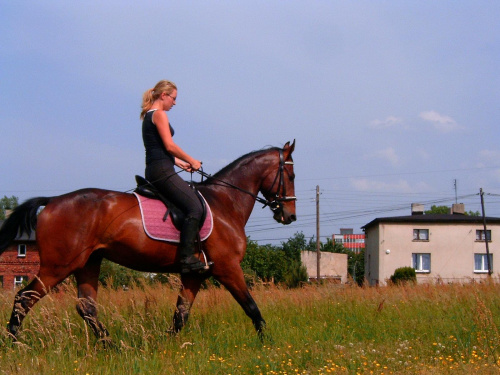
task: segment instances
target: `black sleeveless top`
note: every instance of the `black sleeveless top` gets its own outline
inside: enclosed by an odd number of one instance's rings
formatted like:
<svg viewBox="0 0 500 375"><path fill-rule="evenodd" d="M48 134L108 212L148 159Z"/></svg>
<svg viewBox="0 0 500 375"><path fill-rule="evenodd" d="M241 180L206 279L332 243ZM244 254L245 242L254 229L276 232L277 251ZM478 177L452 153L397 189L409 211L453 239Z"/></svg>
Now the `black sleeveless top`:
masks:
<svg viewBox="0 0 500 375"><path fill-rule="evenodd" d="M153 122L152 119L155 109L147 112L144 118L142 125L142 132L143 142L145 147L146 159L146 165L150 165L153 161L162 160L167 160L171 161L173 166L175 162L174 156L167 151L164 145L160 135L156 126ZM172 137L174 134L174 130L169 124L170 130Z"/></svg>

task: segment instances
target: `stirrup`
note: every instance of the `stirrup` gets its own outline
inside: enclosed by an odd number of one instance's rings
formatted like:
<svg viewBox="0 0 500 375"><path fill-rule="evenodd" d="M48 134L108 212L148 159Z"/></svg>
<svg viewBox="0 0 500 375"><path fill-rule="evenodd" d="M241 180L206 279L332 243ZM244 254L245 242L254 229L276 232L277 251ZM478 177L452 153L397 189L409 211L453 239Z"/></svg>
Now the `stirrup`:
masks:
<svg viewBox="0 0 500 375"><path fill-rule="evenodd" d="M185 274L193 272L202 273L208 271L211 265L213 265L213 262L209 261L208 262L205 256L205 264L193 255L192 255L181 261L181 274Z"/></svg>

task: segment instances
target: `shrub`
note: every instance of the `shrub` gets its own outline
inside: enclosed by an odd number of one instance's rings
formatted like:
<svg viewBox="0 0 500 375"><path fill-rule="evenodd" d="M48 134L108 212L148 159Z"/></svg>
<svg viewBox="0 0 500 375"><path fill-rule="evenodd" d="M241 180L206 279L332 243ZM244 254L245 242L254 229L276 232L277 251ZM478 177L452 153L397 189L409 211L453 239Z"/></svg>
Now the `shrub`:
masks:
<svg viewBox="0 0 500 375"><path fill-rule="evenodd" d="M402 268L397 268L394 273L390 278L391 282L396 285L411 282L415 283L416 281L416 276L415 269L411 267L400 267Z"/></svg>
<svg viewBox="0 0 500 375"><path fill-rule="evenodd" d="M301 286L309 281L307 270L305 266L299 261L293 261L289 266L286 274L284 280L285 285L290 288L296 288Z"/></svg>

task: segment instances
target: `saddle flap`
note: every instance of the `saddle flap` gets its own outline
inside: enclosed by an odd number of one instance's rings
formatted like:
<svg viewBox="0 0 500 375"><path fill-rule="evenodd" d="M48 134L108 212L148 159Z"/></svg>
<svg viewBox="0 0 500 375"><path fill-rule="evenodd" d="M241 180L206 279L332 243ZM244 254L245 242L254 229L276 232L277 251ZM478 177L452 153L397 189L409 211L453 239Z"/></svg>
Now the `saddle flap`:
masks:
<svg viewBox="0 0 500 375"><path fill-rule="evenodd" d="M174 226L171 215L168 215L166 222L162 219L165 206L159 199L152 199L142 196L137 193L134 193L139 205L141 214L144 231L152 239L157 240L178 243L180 242L180 230ZM199 234L199 241L205 241L210 235L213 228L213 220L212 213L208 204L206 206L207 214Z"/></svg>
<svg viewBox="0 0 500 375"><path fill-rule="evenodd" d="M180 230L185 219L184 213L173 203L160 193L154 185L143 177L136 174L135 178L137 183L137 187L134 191L138 194L151 199L157 199L161 201L165 206L167 210L164 216L164 222L166 219L168 214L169 214L175 227ZM200 221L200 228L206 217L206 203L200 193L196 189L195 191L202 204L203 208L203 215Z"/></svg>

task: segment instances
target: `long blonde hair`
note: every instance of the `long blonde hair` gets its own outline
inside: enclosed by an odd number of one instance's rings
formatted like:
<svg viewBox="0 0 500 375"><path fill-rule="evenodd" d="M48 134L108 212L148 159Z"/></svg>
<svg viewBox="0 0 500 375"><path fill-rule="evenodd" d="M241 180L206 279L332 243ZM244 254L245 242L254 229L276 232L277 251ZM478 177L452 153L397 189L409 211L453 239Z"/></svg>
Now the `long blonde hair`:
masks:
<svg viewBox="0 0 500 375"><path fill-rule="evenodd" d="M168 94L172 93L175 90L177 90L175 83L167 80L161 80L156 84L154 88L147 90L143 95L140 118L142 120L147 112L152 106L155 100L157 100L164 91Z"/></svg>

